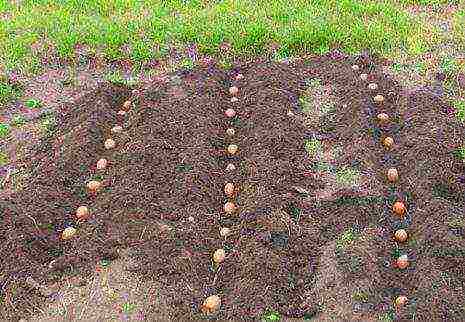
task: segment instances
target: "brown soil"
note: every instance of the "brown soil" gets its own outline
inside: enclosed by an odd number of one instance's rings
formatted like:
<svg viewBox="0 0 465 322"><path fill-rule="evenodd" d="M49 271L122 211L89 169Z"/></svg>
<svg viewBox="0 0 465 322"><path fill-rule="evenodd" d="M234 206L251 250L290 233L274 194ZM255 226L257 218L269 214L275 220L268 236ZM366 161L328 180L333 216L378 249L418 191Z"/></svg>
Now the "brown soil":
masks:
<svg viewBox="0 0 465 322"><path fill-rule="evenodd" d="M342 320L370 320L374 314L395 314L398 320L437 321L459 321L465 317L465 303L462 296L464 257L464 163L451 152L463 143L464 127L446 113L449 106L432 93L424 91L405 96L398 84L380 72L382 61L369 56L346 58L328 55L288 64L265 61L239 62L233 70L226 72L213 67L179 73L168 82L161 81L134 94L128 89L106 84L82 99L68 112L58 116L58 126L53 136L45 139L30 153L31 174L24 190L3 197L0 230L6 238L1 246L0 283L4 304L0 309L0 318L13 321L38 311L44 294L30 290L24 282L28 276L43 284L51 283L64 274L90 274L99 260L118 258L122 249L128 248L132 261L126 269L148 279L157 278L162 284L174 321L255 319L271 308L288 317L319 317L322 321L330 307L349 302L335 285L362 285L368 295L364 312L341 313ZM310 80L317 78L331 95L337 113L330 112L315 120L304 113L298 99L308 90ZM109 130L117 122L116 113L127 98L135 103L124 124L125 131L117 136ZM239 209L234 215L226 215L222 208L226 200L223 190L225 182L232 182L238 187L234 199ZM199 310L203 300L211 294L220 294L222 301L221 310L209 318ZM322 155L312 156L305 150L304 140L317 137L322 143L327 170L318 170ZM347 185L335 182L337 171L345 167L356 169L361 175L360 182ZM348 246L332 250L331 246L350 227L359 238ZM88 196L85 184L97 175L106 185L96 197ZM407 207L407 216L400 221L391 213L394 200L403 200ZM91 208L91 220L81 223L76 222L74 212L80 204ZM395 245L392 233L401 226L409 230L409 243ZM402 271L392 266L397 254L407 254L411 260L410 266ZM75 239L60 241L60 234L68 224L79 229ZM397 167L400 177L399 183L389 184L384 177L388 167ZM218 268L212 265L212 253L222 247L228 256ZM394 312L392 302L401 293L410 298L407 306ZM369 81L379 83L378 91L371 91L357 75L363 72L369 73ZM101 156L110 159L109 169L98 173L94 164ZM395 147L387 152L379 142L387 134L395 139ZM381 112L389 113L393 121L380 127L374 117ZM235 105L238 114L231 122L222 114L229 105ZM230 142L239 145L238 156L228 157L224 151ZM239 86L238 102L231 104L228 89L232 85ZM117 143L115 150L105 151L102 142L111 135ZM234 233L225 239L219 235L219 227L230 227ZM374 104L372 97L381 92L386 100L381 106ZM224 131L232 125L236 128L237 136L228 139ZM8 291L13 283L24 285L14 295ZM229 174L225 169L229 162L234 162L238 170ZM335 279L334 283L321 281L321 272ZM355 61L362 67L357 73L350 68ZM235 81L234 76L239 72L245 75L243 80ZM341 151L336 158L330 152L335 146Z"/></svg>

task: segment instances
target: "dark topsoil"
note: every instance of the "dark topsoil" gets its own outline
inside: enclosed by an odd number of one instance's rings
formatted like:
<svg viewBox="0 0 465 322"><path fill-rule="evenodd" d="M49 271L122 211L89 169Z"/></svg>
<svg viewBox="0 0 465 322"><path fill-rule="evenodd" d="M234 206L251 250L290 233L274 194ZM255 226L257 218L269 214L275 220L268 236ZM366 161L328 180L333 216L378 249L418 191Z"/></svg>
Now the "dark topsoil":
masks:
<svg viewBox="0 0 465 322"><path fill-rule="evenodd" d="M269 307L291 317L318 316L322 309L315 301L314 276L318 268L322 247L350 228L360 231L369 226L384 228L370 246L370 257L362 256L349 247L337 256L359 261L356 268L344 268L344 260L339 261L347 279L374 276L369 291L373 311L383 313L383 304L391 306L397 295L404 294L411 300L405 308L395 313L398 320L435 321L457 321L465 319L463 291L464 273L464 164L452 152L464 142L464 128L447 111L450 106L432 94L420 91L404 98L400 86L380 73L380 61L372 57L337 58L326 56L286 64L264 61L244 62L227 72L212 67L180 73L169 82L155 84L134 94L130 89L105 84L74 106L69 113L60 115L55 134L45 139L31 151L29 166L32 171L25 190L1 199L1 288L3 299L13 283L23 286L0 307L0 319L14 321L35 311L31 303L40 303L42 295L23 283L28 275L44 285L65 274L88 273L100 259L117 259L119 249L130 247L133 261L128 270L139 272L143 278L155 276L166 284L165 294L171 300L174 320L254 320ZM377 202L363 203L356 190L342 189L330 200L317 200L312 193L326 184L316 176L307 175L315 170L316 162L304 149L304 140L315 136L327 144L341 143L347 151L337 162L358 167L363 172L364 163L372 163L378 188ZM337 114L312 126L304 125L298 99L313 77L334 88ZM116 113L128 97L136 102L124 124L126 132L113 136L118 146L110 152L103 148L103 141L111 136L110 129L117 122ZM239 187L235 199L239 208L236 214L229 216L222 211L226 199L222 188L229 180ZM208 317L199 311L203 300L211 294L221 294L222 305L218 314ZM105 187L94 199L86 194L85 185L92 177L104 180ZM391 234L401 226L407 229L413 241L397 246ZM390 210L395 200L403 200L407 207L407 218L398 221ZM91 208L91 219L83 223L76 223L74 212L80 204ZM227 258L219 270L212 267L212 254L218 247L226 250ZM411 257L411 265L403 272L393 266L396 255L404 253ZM384 176L386 168L395 166L401 175L398 183L389 185ZM364 71L380 86L377 91L370 91L357 75ZM59 237L66 225L74 225L79 233L71 240L61 241ZM379 127L374 118L382 110L394 118L387 126ZM389 134L395 139L395 147L387 152L380 144L381 138ZM110 159L110 166L100 174L94 167L101 156ZM239 153L234 157L226 157L225 148L230 141L239 145ZM239 88L239 102L231 103L228 88L235 83ZM232 121L225 118L223 111L233 104L239 114ZM219 236L219 227L232 227L233 235L225 239ZM379 92L386 97L384 104L375 107L372 98ZM225 138L225 130L232 125L238 130L235 138ZM237 165L235 173L226 173L225 168L230 161ZM298 194L292 186L304 187L310 195ZM352 71L351 66L355 61L362 67L359 72ZM235 81L234 76L239 72L245 75L243 80ZM359 138L363 138L364 146L352 145ZM446 224L453 219L460 224L451 227ZM448 283L435 283L446 275ZM286 115L290 108L296 116Z"/></svg>

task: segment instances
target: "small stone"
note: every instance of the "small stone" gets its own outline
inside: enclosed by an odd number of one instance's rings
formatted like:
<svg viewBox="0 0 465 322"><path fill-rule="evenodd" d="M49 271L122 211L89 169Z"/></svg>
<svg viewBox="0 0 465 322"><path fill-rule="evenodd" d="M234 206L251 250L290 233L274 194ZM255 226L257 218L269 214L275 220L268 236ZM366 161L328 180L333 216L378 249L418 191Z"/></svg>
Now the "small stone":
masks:
<svg viewBox="0 0 465 322"><path fill-rule="evenodd" d="M359 303L355 303L353 306L354 313L355 312L361 312L362 310L362 305Z"/></svg>
<svg viewBox="0 0 465 322"><path fill-rule="evenodd" d="M194 217L190 216L189 215L188 220L189 222L193 223L195 221Z"/></svg>
<svg viewBox="0 0 465 322"><path fill-rule="evenodd" d="M97 163L97 166L96 166L98 170L103 170L107 167L108 161L106 159L102 158L103 159L99 159Z"/></svg>
<svg viewBox="0 0 465 322"><path fill-rule="evenodd" d="M123 130L122 126L116 125L118 126L114 126L111 130L112 133L121 133Z"/></svg>
<svg viewBox="0 0 465 322"><path fill-rule="evenodd" d="M116 144L114 140L110 138L105 141L104 145L107 150L112 149L114 148Z"/></svg>
<svg viewBox="0 0 465 322"><path fill-rule="evenodd" d="M370 83L368 86L369 89L371 90L375 90L379 87L378 86L376 83Z"/></svg>
<svg viewBox="0 0 465 322"><path fill-rule="evenodd" d="M293 189L299 193L305 195L309 195L309 191L305 189L298 186L292 186Z"/></svg>
<svg viewBox="0 0 465 322"><path fill-rule="evenodd" d="M231 233L231 229L227 227L223 227L222 229L221 227L220 234L222 237L226 237Z"/></svg>
<svg viewBox="0 0 465 322"><path fill-rule="evenodd" d="M459 88L464 89L465 89L465 74L463 73L459 73L457 76L457 84Z"/></svg>
<svg viewBox="0 0 465 322"><path fill-rule="evenodd" d="M359 70L359 66L357 65L353 65L352 68L352 70L357 71Z"/></svg>
<svg viewBox="0 0 465 322"><path fill-rule="evenodd" d="M230 128L226 130L226 133L228 136L232 136L231 137L235 135L235 131L234 128Z"/></svg>
<svg viewBox="0 0 465 322"><path fill-rule="evenodd" d="M231 88L230 86L229 93L232 95L237 95L238 93L238 88L236 86L232 86Z"/></svg>
<svg viewBox="0 0 465 322"><path fill-rule="evenodd" d="M126 101L125 101L123 105L124 111L127 111L131 108L132 102L128 100Z"/></svg>
<svg viewBox="0 0 465 322"><path fill-rule="evenodd" d="M232 104L233 103L238 101L238 98L236 97L232 97L231 100Z"/></svg>
<svg viewBox="0 0 465 322"><path fill-rule="evenodd" d="M368 77L368 75L364 73L360 75L361 80L366 81Z"/></svg>

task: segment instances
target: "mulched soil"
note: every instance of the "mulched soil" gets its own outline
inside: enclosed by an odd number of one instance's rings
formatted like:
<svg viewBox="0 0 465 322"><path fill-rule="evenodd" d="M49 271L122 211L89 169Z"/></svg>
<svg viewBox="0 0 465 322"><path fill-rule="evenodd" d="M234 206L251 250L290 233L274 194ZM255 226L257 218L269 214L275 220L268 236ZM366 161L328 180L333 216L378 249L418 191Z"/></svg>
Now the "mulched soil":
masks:
<svg viewBox="0 0 465 322"><path fill-rule="evenodd" d="M148 278L155 276L166 285L163 292L171 301L173 320L254 320L270 307L289 317L317 316L322 309L315 301L313 285L323 246L350 228L360 231L369 226L380 227L369 248L370 256L357 256L357 248L343 250L338 257L358 260L356 269L344 269L344 259L339 262L348 279L373 276L370 292L373 309L381 314L386 303L389 307L400 293L410 298L407 306L395 312L398 320L458 321L465 316L464 300L461 295L464 278L464 163L452 153L465 140L464 128L447 112L451 107L431 93L419 92L404 96L399 85L379 72L382 61L369 55L348 58L328 55L284 64L260 59L252 62L239 62L233 70L223 71L213 66L192 71L182 71L170 80L137 91L103 83L93 94L82 99L67 113L58 115L58 125L53 136L44 139L31 153L29 166L32 172L25 190L1 199L0 233L6 237L1 245L0 280L5 304L0 309L0 317L13 321L36 312L29 303L40 303L41 295L24 286L15 294L7 294L12 283L22 283L28 275L43 284L75 271L85 274L94 268L97 260L118 258L118 249L129 248L132 260L127 269ZM304 140L317 136L327 145L340 144L345 150L335 166L352 165L375 179L376 202L363 203L359 191L346 188L339 190L331 200L319 200L313 192L326 186L315 170L316 162L304 149ZM307 125L298 99L314 77L332 88L337 114L312 126ZM135 103L124 123L125 131L117 136L109 131L118 121L115 114L129 97ZM239 209L234 215L226 215L222 208L227 199L222 190L227 181L237 186L235 201ZM209 318L199 310L204 298L219 293L222 301L221 310ZM95 198L86 194L85 185L91 178L104 179L105 187ZM413 242L397 245L392 239L393 232L400 227L407 229ZM391 213L394 200L403 200L407 207L407 216L400 221ZM88 205L92 219L78 224L73 214L79 205ZM212 265L212 253L219 248L226 249L227 259L219 268ZM402 271L393 266L397 254L408 254L411 265ZM60 241L60 234L67 225L75 226L79 232L72 240ZM394 185L385 180L387 167L397 167L401 179ZM393 122L380 127L375 118L380 111L390 114ZM395 147L387 152L379 141L388 134L395 139ZM96 161L102 157L110 159L109 167L102 172L95 169ZM231 157L224 153L229 142L239 145L238 155ZM118 144L114 150L105 150L102 142L111 135ZM238 102L231 103L228 88L233 85L239 86ZM236 107L237 116L229 121L222 112L231 105ZM219 227L230 227L234 233L225 239L219 235ZM453 218L462 222L462 227L452 229L446 224ZM385 102L379 106L371 98L379 93L384 94ZM226 137L225 129L234 126L238 134L231 138ZM370 91L366 85L374 80L379 86L377 91ZM237 170L229 173L224 169L232 161ZM369 73L369 81L363 81L357 76L363 72ZM295 186L307 189L309 196L295 191ZM443 281L446 274L449 283L434 284L432 279ZM240 72L245 78L236 82L233 77ZM354 62L362 69L355 73L351 68ZM371 171L364 171L365 164L372 164Z"/></svg>

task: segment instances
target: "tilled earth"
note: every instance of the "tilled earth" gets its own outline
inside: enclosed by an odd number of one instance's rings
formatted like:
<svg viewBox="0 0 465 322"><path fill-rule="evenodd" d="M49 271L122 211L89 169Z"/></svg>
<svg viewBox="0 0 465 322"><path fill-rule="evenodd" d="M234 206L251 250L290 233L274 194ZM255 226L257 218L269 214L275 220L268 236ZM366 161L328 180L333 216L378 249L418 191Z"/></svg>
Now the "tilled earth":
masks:
<svg viewBox="0 0 465 322"><path fill-rule="evenodd" d="M149 88L135 90L106 84L80 101L67 113L58 116L58 128L31 151L27 166L31 171L24 189L1 199L1 232L5 237L1 246L0 283L4 305L0 309L0 318L14 321L33 313L45 296L24 282L32 279L45 285L72 271L87 275L98 261L117 259L122 249L128 249L132 260L126 268L144 278L156 278L162 283L171 308L173 321L204 320L256 320L270 307L285 316L298 318L325 316L325 307L319 300L315 276L325 258L324 248L350 229L360 238L337 249L337 266L342 280L353 281L369 277L366 302L375 313L395 315L399 320L436 321L459 321L465 319L465 302L463 298L464 266L465 191L464 164L454 152L464 141L464 126L446 112L451 108L430 92L417 92L405 97L400 86L380 72L382 61L371 56L351 57L329 55L285 64L263 60L238 63L234 69L226 72L213 67L177 73L169 82L160 81ZM232 215L225 214L223 207L227 199L223 189L226 182L233 182L237 189L233 198L239 209ZM211 317L199 310L205 298L218 293L222 300L220 310ZM86 192L86 183L92 179L102 180L104 187L94 198ZM399 199L406 204L407 214L401 221L393 214L392 204ZM74 212L83 204L91 210L91 220L78 223ZM400 244L392 240L393 231L403 227L410 233L408 242ZM306 110L301 100L309 91L320 92L322 99L310 102L310 111ZM410 256L410 267L401 271L392 264L401 253ZM128 98L134 103L125 120L118 120L116 113ZM219 267L212 264L212 253L219 248L226 250L226 259ZM399 171L399 181L393 185L386 180L386 170L392 166ZM405 307L392 312L393 302L398 295L406 295L409 300ZM62 231L69 225L77 228L76 237L66 241L60 239ZM392 117L386 126L379 124L375 116L383 111ZM387 151L380 143L387 135L394 137L394 147ZM110 161L107 170L97 170L95 164L102 156ZM239 145L237 156L227 156L226 149L230 142ZM105 150L103 142L111 136L117 143L113 150ZM230 102L229 86L238 86L237 102ZM123 134L113 134L110 129L120 121L124 128ZM225 238L218 235L221 227L230 227L233 233ZM347 169L359 175L342 181L341 174ZM238 114L230 120L223 113L230 106ZM386 98L382 104L375 104L372 97L380 93ZM23 286L14 295L8 292L14 282ZM237 130L232 138L224 133L230 126ZM370 82L378 83L378 90L367 89ZM309 150L309 141L318 143L315 151ZM237 169L230 172L225 167L232 162ZM369 74L366 82L360 79L361 72ZM360 66L359 72L351 69L354 62ZM244 74L243 80L234 80L238 73Z"/></svg>

